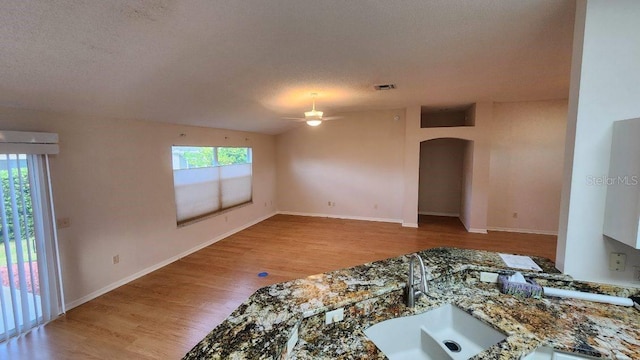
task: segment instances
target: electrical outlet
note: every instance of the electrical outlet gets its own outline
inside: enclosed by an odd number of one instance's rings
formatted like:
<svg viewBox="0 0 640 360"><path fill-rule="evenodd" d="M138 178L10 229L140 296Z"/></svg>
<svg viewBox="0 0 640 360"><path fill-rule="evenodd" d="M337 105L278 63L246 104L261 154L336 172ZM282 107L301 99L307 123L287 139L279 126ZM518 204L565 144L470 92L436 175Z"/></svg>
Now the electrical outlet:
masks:
<svg viewBox="0 0 640 360"><path fill-rule="evenodd" d="M344 318L344 308L339 308L332 311L329 311L325 313L325 324L331 324L333 323L342 321Z"/></svg>
<svg viewBox="0 0 640 360"><path fill-rule="evenodd" d="M515 219L519 218L518 217L518 213L517 212L513 212L512 217Z"/></svg>
<svg viewBox="0 0 640 360"><path fill-rule="evenodd" d="M377 210L378 208L378 204L374 204L373 208Z"/></svg>
<svg viewBox="0 0 640 360"><path fill-rule="evenodd" d="M119 263L120 259L119 261L119 255L114 255L116 256L113 256L112 260L114 265Z"/></svg>
<svg viewBox="0 0 640 360"><path fill-rule="evenodd" d="M626 254L622 253L612 253L614 252L610 253L609 269L612 271L623 271L625 270L626 262Z"/></svg>
<svg viewBox="0 0 640 360"><path fill-rule="evenodd" d="M480 281L483 282L493 283L497 283L498 275L497 273L485 272L481 272L480 275Z"/></svg>

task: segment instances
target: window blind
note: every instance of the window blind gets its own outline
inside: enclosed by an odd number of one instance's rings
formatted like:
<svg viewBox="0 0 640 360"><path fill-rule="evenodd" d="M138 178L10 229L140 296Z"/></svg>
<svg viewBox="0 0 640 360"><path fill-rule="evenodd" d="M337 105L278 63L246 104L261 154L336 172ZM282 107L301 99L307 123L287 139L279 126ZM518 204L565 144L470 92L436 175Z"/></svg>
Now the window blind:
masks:
<svg viewBox="0 0 640 360"><path fill-rule="evenodd" d="M251 148L199 147L191 147L173 146L174 184L177 224L181 225L200 218L247 203L252 202L252 173ZM224 157L224 150L230 150L235 154L235 158Z"/></svg>
<svg viewBox="0 0 640 360"><path fill-rule="evenodd" d="M0 272L2 276L2 288L0 292L0 341L26 332L36 326L46 323L64 311L55 229L53 225L53 214L48 172L48 159L46 155L8 154L0 154L0 241Z"/></svg>

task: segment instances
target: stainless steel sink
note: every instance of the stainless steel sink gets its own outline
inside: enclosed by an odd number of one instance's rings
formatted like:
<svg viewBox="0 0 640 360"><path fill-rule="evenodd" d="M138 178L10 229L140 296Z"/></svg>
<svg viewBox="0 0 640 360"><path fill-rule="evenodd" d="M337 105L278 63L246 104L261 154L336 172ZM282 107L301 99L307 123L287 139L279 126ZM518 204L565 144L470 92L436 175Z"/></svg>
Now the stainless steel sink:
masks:
<svg viewBox="0 0 640 360"><path fill-rule="evenodd" d="M373 325L364 331L368 338L391 360L415 359L420 360L441 360L445 359L460 360L465 360L496 344L505 339L505 335L453 305L448 304L436 309L417 315L392 319Z"/></svg>

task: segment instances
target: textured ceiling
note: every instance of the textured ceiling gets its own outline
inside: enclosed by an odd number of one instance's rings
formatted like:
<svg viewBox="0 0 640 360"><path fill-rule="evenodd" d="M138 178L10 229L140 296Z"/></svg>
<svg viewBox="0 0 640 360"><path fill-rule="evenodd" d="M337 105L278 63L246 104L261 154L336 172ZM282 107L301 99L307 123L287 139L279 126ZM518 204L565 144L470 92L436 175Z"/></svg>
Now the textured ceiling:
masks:
<svg viewBox="0 0 640 360"><path fill-rule="evenodd" d="M575 2L559 0L229 0L93 0L0 0L0 106L5 106L167 122L270 133L278 133L299 124L281 117L298 116L310 108L310 92L318 92L317 107L327 114L370 109L400 108L412 105L439 106L459 105L481 100L512 101L568 98L571 48ZM371 86L381 83L396 83L397 90L376 92Z"/></svg>

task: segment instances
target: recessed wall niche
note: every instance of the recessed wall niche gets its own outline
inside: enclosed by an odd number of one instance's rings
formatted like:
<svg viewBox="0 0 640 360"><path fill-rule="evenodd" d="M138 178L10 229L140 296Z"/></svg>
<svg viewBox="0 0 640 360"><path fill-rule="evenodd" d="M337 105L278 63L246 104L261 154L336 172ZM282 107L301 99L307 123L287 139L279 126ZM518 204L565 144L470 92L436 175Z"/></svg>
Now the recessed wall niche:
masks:
<svg viewBox="0 0 640 360"><path fill-rule="evenodd" d="M467 105L451 107L437 107L421 106L421 128L449 127L470 126L474 126L475 124L474 107L473 104Z"/></svg>

